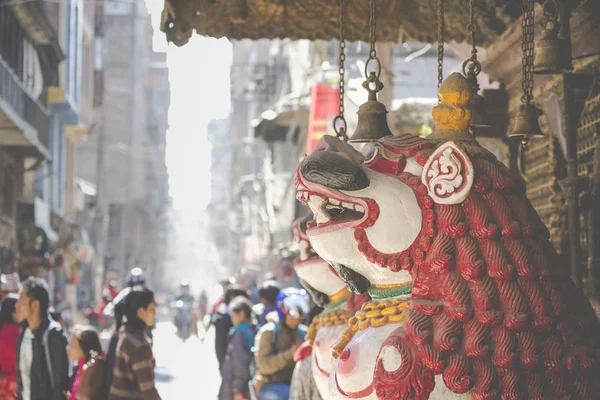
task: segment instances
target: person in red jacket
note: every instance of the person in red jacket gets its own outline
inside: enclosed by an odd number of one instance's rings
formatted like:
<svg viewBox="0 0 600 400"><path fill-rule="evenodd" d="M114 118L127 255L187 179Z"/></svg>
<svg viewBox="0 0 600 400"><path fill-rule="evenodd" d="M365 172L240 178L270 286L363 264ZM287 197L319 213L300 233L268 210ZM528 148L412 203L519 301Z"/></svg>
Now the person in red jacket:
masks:
<svg viewBox="0 0 600 400"><path fill-rule="evenodd" d="M16 310L17 297L10 293L2 302L0 306L0 400L14 399L17 391L16 368L16 346L21 327L18 322L19 320Z"/></svg>

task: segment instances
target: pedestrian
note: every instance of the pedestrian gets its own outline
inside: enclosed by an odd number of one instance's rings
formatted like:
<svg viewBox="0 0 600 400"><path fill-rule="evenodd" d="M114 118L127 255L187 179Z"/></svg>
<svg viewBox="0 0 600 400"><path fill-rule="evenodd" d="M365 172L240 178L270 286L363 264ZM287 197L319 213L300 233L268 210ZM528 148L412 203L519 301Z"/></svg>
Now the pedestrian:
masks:
<svg viewBox="0 0 600 400"><path fill-rule="evenodd" d="M254 347L254 340L257 330L256 326L252 322L252 306L248 299L244 297L237 297L230 302L229 309L233 326L230 331L227 352L222 367L222 382L220 387L218 400L244 400L249 399L250 364L253 358L252 348Z"/></svg>
<svg viewBox="0 0 600 400"><path fill-rule="evenodd" d="M102 350L98 334L95 328L91 326L76 326L70 336L69 342L67 346L67 352L69 360L77 363L77 368L74 374L72 387L69 396L69 400L98 400L102 381L103 365Z"/></svg>
<svg viewBox="0 0 600 400"><path fill-rule="evenodd" d="M110 395L110 388L112 384L116 355L120 329L123 325L123 321L125 310L125 303L126 295L108 310L105 310L105 316L111 316L114 321L114 330L109 340L106 352L102 377L102 382L100 391L99 400L108 400ZM125 294L129 294L132 290L128 288ZM118 300L120 295L114 299Z"/></svg>
<svg viewBox="0 0 600 400"><path fill-rule="evenodd" d="M295 352L304 339L307 330L306 326L300 324L302 316L308 312L308 295L305 290L293 288L287 288L280 291L275 304L276 310L267 316L268 323L259 330L256 337L255 359L256 367L253 384L254 388L260 400L288 400L290 395L290 385L295 365L294 358Z"/></svg>
<svg viewBox="0 0 600 400"><path fill-rule="evenodd" d="M266 316L271 312L275 310L275 303L278 295L280 291L280 288L276 281L272 280L268 281L265 281L259 291L260 305L261 305L258 316L258 321L260 326L267 324Z"/></svg>
<svg viewBox="0 0 600 400"><path fill-rule="evenodd" d="M16 400L65 400L65 393L69 386L68 367L68 360L66 352L67 340L59 323L51 319L48 314L49 302L49 295L46 283L42 278L31 276L23 283L16 306L18 313L24 320L22 329L18 338L16 352L17 380L18 387Z"/></svg>
<svg viewBox="0 0 600 400"><path fill-rule="evenodd" d="M0 304L0 400L14 399L17 392L16 363L16 347L18 338L21 328L19 324L19 318L16 309L17 296L13 294L8 294Z"/></svg>
<svg viewBox="0 0 600 400"><path fill-rule="evenodd" d="M231 300L239 296L248 298L248 293L244 290L238 287L228 289L223 298L225 309L217 311L211 318L211 323L215 328L215 350L218 362L220 371L227 351L227 340L229 332L233 325L231 318L228 312L228 308Z"/></svg>
<svg viewBox="0 0 600 400"><path fill-rule="evenodd" d="M18 293L20 286L20 281L18 273L14 272L16 273L10 274L3 274L5 273L0 274L0 302L10 294L13 293Z"/></svg>
<svg viewBox="0 0 600 400"><path fill-rule="evenodd" d="M154 379L154 372L155 362L150 343L145 333L147 328L154 325L156 316L156 305L153 292L143 287L134 287L125 299L124 325L120 329L118 342L116 350L116 357L109 399L114 400L142 399L147 400L160 400L161 398L155 386Z"/></svg>
<svg viewBox="0 0 600 400"><path fill-rule="evenodd" d="M88 323L89 324L97 329L101 329L101 322L100 313L97 307L96 308L93 304L89 304L84 313L86 319Z"/></svg>
<svg viewBox="0 0 600 400"><path fill-rule="evenodd" d="M66 330L65 327L65 322L61 311L51 308L49 312L49 315L51 319L59 324L64 332Z"/></svg>

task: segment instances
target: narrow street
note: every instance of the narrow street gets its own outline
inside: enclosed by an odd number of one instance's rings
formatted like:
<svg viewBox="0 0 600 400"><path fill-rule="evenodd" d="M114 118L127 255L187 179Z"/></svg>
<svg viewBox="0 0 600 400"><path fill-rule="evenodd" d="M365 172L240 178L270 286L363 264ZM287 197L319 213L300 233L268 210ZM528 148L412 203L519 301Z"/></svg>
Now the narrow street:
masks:
<svg viewBox="0 0 600 400"><path fill-rule="evenodd" d="M184 342L177 336L175 327L170 321L160 321L154 333L154 351L156 362L156 380L159 393L164 400L212 400L217 398L220 380L216 358L214 352L214 331L210 331L204 343L200 339L193 337Z"/></svg>

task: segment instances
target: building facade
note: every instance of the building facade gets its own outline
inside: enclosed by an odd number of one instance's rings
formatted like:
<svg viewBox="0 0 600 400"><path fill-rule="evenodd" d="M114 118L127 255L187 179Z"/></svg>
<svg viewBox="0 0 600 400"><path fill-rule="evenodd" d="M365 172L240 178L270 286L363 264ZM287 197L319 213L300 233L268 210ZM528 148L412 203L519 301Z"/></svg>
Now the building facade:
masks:
<svg viewBox="0 0 600 400"><path fill-rule="evenodd" d="M58 84L59 66L64 57L57 32L58 25L52 17L59 7L49 6L44 8L40 2L4 5L0 7L0 247L0 262L3 272L13 272L19 269L19 256L22 252L24 244L18 241L19 231L25 229L27 225L34 222L33 207L29 207L24 214L20 203L32 203L34 177L35 171L52 160L49 135L50 117L51 112L48 100L49 89ZM40 257L44 256L38 248L30 250Z"/></svg>
<svg viewBox="0 0 600 400"><path fill-rule="evenodd" d="M170 205L168 193L168 180L165 162L166 130L168 126L167 113L170 100L166 54L152 51L152 28L149 14L143 1L130 2L107 2L97 12L97 20L101 18L101 51L96 58L95 83L102 88L95 98L101 105L97 127L87 140L79 145L78 176L82 181L92 183L96 188L96 196L87 218L94 226L95 243L101 243L101 253L95 263L104 272L96 277L96 287L106 273L122 278L134 267L142 267L150 276L161 266L160 223Z"/></svg>

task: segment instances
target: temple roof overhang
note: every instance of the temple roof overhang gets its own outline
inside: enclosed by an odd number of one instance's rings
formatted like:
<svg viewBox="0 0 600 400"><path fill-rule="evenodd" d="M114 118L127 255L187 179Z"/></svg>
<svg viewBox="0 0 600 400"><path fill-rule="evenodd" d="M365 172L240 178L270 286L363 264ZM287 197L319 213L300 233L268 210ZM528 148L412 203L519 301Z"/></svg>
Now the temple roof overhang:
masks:
<svg viewBox="0 0 600 400"><path fill-rule="evenodd" d="M168 40L179 46L186 44L194 30L199 34L218 38L225 37L232 39L273 39L277 38L327 40L337 38L339 33L339 2L334 0L166 0L162 15L161 30L165 32ZM437 26L438 0L376 0L377 18L377 41L415 40L425 42L435 42L437 38ZM478 41L484 45L491 42L519 17L521 10L520 0L480 0L475 2L475 12L478 23ZM446 41L465 41L467 37L467 27L469 13L468 0L445 0ZM346 0L346 34L349 41L368 41L369 30L368 26L369 2L364 0ZM564 0L578 3L584 0Z"/></svg>

